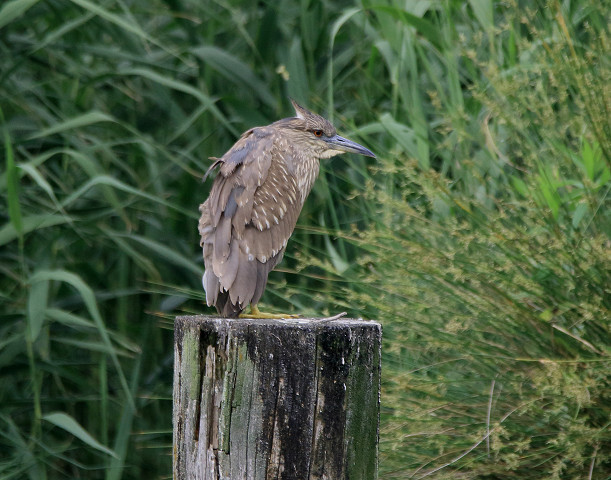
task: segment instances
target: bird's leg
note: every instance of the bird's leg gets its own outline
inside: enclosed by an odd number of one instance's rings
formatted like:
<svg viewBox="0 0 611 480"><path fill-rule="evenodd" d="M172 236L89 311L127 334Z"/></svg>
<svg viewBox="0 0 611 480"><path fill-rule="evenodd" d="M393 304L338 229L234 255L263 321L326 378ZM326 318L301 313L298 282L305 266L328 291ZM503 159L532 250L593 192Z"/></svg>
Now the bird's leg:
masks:
<svg viewBox="0 0 611 480"><path fill-rule="evenodd" d="M276 314L261 312L258 308L256 304L250 304L250 314L240 313L239 318L263 319L268 318L274 319L293 318L299 318L299 315L291 314Z"/></svg>

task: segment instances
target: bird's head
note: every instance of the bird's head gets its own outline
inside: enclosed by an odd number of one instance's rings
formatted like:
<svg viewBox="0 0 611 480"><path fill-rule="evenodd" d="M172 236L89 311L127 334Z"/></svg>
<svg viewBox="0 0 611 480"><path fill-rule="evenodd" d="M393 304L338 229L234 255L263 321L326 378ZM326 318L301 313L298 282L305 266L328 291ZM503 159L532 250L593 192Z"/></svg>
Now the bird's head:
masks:
<svg viewBox="0 0 611 480"><path fill-rule="evenodd" d="M334 126L327 120L321 116L311 112L291 99L291 103L295 109L296 115L294 118L286 119L281 122L292 131L292 135L295 136L300 145L307 147L318 158L329 158L338 154L349 152L376 158L370 150L355 142L338 135Z"/></svg>

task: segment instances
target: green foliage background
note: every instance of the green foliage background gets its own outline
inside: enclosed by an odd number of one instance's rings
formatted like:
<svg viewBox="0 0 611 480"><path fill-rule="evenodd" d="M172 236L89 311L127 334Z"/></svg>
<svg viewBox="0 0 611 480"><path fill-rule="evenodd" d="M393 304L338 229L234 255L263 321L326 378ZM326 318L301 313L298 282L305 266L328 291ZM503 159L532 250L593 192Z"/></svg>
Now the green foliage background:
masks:
<svg viewBox="0 0 611 480"><path fill-rule="evenodd" d="M289 95L329 117L345 135L377 152L377 160L347 155L327 161L303 212L280 271L273 273L264 300L278 308L315 316L346 310L352 315L378 319L385 325L380 478L607 478L610 473L610 227L611 91L608 1L339 1L244 2L175 0L5 0L0 7L0 126L3 144L0 174L0 478L171 478L172 318L179 313L206 312L200 280L203 269L197 235L197 209L210 185L200 182L212 156L220 156L244 129L290 115Z"/></svg>

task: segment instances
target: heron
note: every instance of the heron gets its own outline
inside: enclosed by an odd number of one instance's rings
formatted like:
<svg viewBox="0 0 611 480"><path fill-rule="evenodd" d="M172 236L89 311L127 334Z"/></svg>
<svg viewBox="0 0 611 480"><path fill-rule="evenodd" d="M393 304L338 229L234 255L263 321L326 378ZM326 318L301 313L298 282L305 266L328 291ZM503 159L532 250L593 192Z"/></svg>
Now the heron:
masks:
<svg viewBox="0 0 611 480"><path fill-rule="evenodd" d="M376 158L374 154L362 145L338 135L334 126L322 116L311 112L291 99L296 116L279 120L269 125L248 129L221 158L210 157L214 162L207 171L204 180L213 170L218 169L208 197L200 207L199 231L205 267L202 281L208 306L215 306L219 315L228 318L284 318L298 315L262 313L257 306L266 287L269 274L282 259L289 239L294 230L299 215L319 172L319 160L348 152ZM250 314L242 313L250 305Z"/></svg>

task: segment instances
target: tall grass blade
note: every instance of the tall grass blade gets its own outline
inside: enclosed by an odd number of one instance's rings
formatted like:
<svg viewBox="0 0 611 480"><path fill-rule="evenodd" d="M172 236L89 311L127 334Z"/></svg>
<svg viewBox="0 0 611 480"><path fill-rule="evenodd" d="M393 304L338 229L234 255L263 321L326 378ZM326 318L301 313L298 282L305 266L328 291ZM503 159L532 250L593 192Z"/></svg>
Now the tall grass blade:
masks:
<svg viewBox="0 0 611 480"><path fill-rule="evenodd" d="M85 443L95 449L105 454L116 458L116 454L111 450L100 443L88 432L71 416L63 412L53 412L43 416L44 420L64 430L78 438Z"/></svg>
<svg viewBox="0 0 611 480"><path fill-rule="evenodd" d="M45 317L46 310L49 291L49 280L36 280L31 282L30 290L28 298L28 331L29 341L33 343L36 341L40 333Z"/></svg>
<svg viewBox="0 0 611 480"><path fill-rule="evenodd" d="M96 111L91 111L59 123L51 127L44 129L29 137L31 139L35 139L45 137L75 129L76 129L102 122L116 122L116 120L111 116L102 112Z"/></svg>
<svg viewBox="0 0 611 480"><path fill-rule="evenodd" d="M33 214L23 218L21 231L24 235L33 231L40 229L44 229L71 222L71 219L60 215L38 214ZM0 228L0 246L5 245L13 241L19 237L20 233L11 222Z"/></svg>
<svg viewBox="0 0 611 480"><path fill-rule="evenodd" d="M209 46L200 46L192 49L193 53L216 70L229 81L237 83L244 88L251 89L263 103L273 106L277 103L269 89L265 83L257 77L248 65L226 51L217 47Z"/></svg>
<svg viewBox="0 0 611 480"><path fill-rule="evenodd" d="M23 224L20 204L19 199L19 178L13 152L12 144L2 111L0 108L0 123L3 128L3 136L5 145L6 167L6 179L7 197L9 218L14 229L17 235L22 239L23 233Z"/></svg>
<svg viewBox="0 0 611 480"><path fill-rule="evenodd" d="M14 20L25 13L25 12L40 0L10 0L4 4L0 10L0 29L5 26L9 24Z"/></svg>

